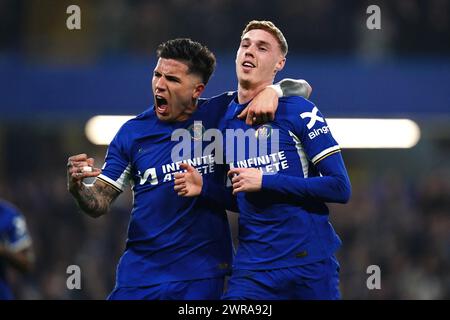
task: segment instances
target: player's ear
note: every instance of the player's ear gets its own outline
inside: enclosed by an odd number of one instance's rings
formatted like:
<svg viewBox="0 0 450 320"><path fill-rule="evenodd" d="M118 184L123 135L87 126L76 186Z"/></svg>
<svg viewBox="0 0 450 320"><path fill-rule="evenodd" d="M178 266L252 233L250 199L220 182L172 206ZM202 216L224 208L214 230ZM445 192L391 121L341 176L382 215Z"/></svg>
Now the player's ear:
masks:
<svg viewBox="0 0 450 320"><path fill-rule="evenodd" d="M284 67L286 60L285 56L284 58L283 56L278 62L275 67L275 73L281 71Z"/></svg>
<svg viewBox="0 0 450 320"><path fill-rule="evenodd" d="M193 91L193 97L194 99L198 99L201 95L203 92L205 88L205 84L201 83L200 83L196 85Z"/></svg>

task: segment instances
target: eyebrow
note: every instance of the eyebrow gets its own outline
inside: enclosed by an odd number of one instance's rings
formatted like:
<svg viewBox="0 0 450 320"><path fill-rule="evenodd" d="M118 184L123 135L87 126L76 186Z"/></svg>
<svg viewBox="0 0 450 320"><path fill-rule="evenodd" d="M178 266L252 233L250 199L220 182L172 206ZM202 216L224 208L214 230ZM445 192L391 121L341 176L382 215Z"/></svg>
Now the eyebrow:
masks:
<svg viewBox="0 0 450 320"><path fill-rule="evenodd" d="M155 69L153 72L154 76L155 74L159 74L159 75L164 77L168 80L170 81L174 81L181 82L181 78L175 75L167 74L165 74Z"/></svg>
<svg viewBox="0 0 450 320"><path fill-rule="evenodd" d="M167 80L172 81L174 81L181 82L181 78L178 77L178 76L166 74L165 76Z"/></svg>
<svg viewBox="0 0 450 320"><path fill-rule="evenodd" d="M271 47L271 44L270 43L263 40L256 40L257 45L265 45L269 47ZM240 41L243 42L251 42L253 41L249 38L244 38Z"/></svg>

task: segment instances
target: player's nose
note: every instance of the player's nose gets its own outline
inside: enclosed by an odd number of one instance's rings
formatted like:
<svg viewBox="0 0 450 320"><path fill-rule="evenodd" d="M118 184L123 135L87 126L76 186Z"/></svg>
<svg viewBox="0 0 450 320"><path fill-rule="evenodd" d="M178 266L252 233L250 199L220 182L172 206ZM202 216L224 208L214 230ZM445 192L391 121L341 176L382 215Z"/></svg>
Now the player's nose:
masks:
<svg viewBox="0 0 450 320"><path fill-rule="evenodd" d="M164 91L166 87L166 82L164 78L165 77L160 77L156 80L155 85L156 92L157 91Z"/></svg>
<svg viewBox="0 0 450 320"><path fill-rule="evenodd" d="M249 46L245 49L244 56L246 57L251 56L249 57L254 57L254 46L251 45Z"/></svg>

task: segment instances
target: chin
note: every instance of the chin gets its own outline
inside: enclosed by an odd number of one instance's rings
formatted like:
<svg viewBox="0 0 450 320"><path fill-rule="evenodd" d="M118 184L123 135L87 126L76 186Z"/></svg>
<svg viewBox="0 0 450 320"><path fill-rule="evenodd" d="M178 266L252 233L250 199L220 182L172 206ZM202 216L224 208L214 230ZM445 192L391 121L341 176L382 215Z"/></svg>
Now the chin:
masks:
<svg viewBox="0 0 450 320"><path fill-rule="evenodd" d="M240 85L244 88L248 88L252 83L252 78L247 76L240 76L239 78L238 76L238 81Z"/></svg>
<svg viewBox="0 0 450 320"><path fill-rule="evenodd" d="M255 77L253 73L253 72L249 71L251 72L245 72L243 71L239 73L238 76L241 80L246 81L250 81Z"/></svg>

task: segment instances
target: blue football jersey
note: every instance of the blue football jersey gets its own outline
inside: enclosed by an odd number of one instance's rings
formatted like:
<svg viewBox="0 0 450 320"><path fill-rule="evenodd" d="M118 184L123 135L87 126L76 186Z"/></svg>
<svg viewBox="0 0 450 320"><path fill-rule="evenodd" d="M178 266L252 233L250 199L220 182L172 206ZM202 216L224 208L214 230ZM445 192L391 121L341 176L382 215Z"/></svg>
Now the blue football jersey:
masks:
<svg viewBox="0 0 450 320"><path fill-rule="evenodd" d="M202 198L187 198L178 196L174 189L174 174L181 171L178 165L182 162L187 162L196 168L203 176L215 175L215 161L213 152L205 153L206 142L201 141L203 133L210 128L217 128L220 119L224 116L228 104L235 95L228 93L206 100L199 101L199 106L190 119L182 122L164 122L159 120L154 111L154 107L125 123L121 128L109 146L102 172L97 178L122 192L129 184L132 189L134 198L125 251L120 260L117 270L116 287L125 287L146 286L166 282L199 279L223 276L230 271L232 259L232 245L229 227L225 211L203 202ZM187 145L193 148L180 148L182 138L173 142L171 136L178 129L184 129L183 133L189 132Z"/></svg>
<svg viewBox="0 0 450 320"><path fill-rule="evenodd" d="M12 251L17 252L27 248L31 245L31 238L28 233L26 223L24 218L20 212L15 207L4 201L0 201L0 241L1 245ZM5 262L0 258L0 300L13 298L11 291L5 279Z"/></svg>
<svg viewBox="0 0 450 320"><path fill-rule="evenodd" d="M263 172L263 186L260 192L237 192L237 202L239 213L239 247L235 258L234 269L272 269L307 264L331 256L342 243L329 222L329 211L324 201L311 197L300 198L289 194L278 192L273 186L269 189L264 187L264 178L289 176L304 179L321 176L316 164L331 155L340 152L339 146L332 136L324 117L313 103L301 97L280 98L275 120L266 124L250 127L236 117L245 106L232 101L221 125L225 137L226 161L231 168L257 168Z"/></svg>

